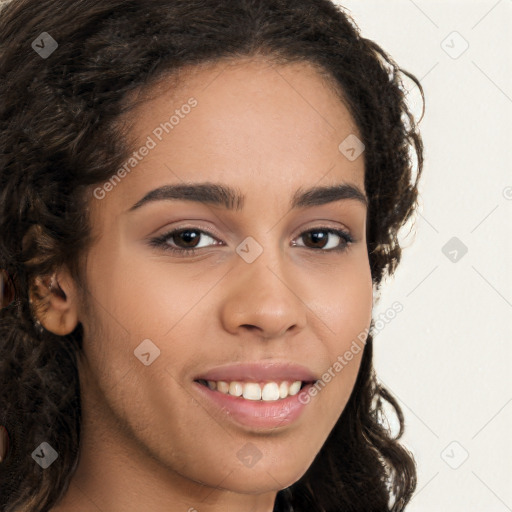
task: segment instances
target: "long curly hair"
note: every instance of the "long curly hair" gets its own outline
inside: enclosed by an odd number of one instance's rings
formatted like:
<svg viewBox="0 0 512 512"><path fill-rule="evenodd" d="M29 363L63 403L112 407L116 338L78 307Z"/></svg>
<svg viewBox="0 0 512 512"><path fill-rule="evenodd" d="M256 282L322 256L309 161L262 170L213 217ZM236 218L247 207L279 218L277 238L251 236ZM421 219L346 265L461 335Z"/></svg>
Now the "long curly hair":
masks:
<svg viewBox="0 0 512 512"><path fill-rule="evenodd" d="M403 69L376 43L364 37L345 9L327 0L10 0L0 8L0 266L10 278L2 281L6 297L11 289L14 300L0 311L0 423L9 431L10 448L0 467L0 509L5 512L50 510L66 492L79 458L81 408L77 363L83 335L81 323L70 335L61 336L36 328L29 300L36 276L48 276L64 264L83 289L87 288L83 278L83 259L92 241L87 207L92 186L107 181L133 151L128 135L118 120L135 105L134 94L164 77L173 77L182 67L261 55L276 63L309 62L338 87L365 144L365 189L368 197L367 246L374 289L377 293L385 276L393 274L402 256L397 234L416 209L424 150L415 119L407 105L403 78L407 76L424 95L418 79ZM415 459L400 443L405 421L398 403L378 381L372 364L373 319L356 382L346 407L315 460L300 480L277 494L274 511L315 512L403 511L416 487ZM59 462L42 471L32 458L33 450L45 440L59 453ZM53 53L44 57L32 45L45 31L59 44ZM384 406L393 410L401 426L396 434L382 420Z"/></svg>

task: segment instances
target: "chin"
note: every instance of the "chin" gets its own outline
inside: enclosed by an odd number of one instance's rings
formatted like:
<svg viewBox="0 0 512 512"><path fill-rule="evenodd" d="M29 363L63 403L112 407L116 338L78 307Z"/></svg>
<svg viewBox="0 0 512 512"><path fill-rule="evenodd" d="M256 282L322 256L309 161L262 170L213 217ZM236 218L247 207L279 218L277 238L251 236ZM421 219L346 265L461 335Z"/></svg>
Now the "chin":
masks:
<svg viewBox="0 0 512 512"><path fill-rule="evenodd" d="M233 492L245 494L262 494L270 492L277 492L290 486L297 482L305 474L309 467L305 465L299 468L295 466L286 465L278 464L257 464L251 468L235 469L221 484L222 487Z"/></svg>

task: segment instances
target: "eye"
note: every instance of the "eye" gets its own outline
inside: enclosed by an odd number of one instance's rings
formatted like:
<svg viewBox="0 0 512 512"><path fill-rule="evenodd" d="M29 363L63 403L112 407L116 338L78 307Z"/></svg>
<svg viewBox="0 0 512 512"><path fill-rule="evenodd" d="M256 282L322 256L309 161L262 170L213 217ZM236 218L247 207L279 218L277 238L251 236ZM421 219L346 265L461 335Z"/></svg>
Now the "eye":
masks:
<svg viewBox="0 0 512 512"><path fill-rule="evenodd" d="M302 233L298 238L304 238L308 243L303 245L294 243L293 245L302 247L302 246L313 249L319 249L323 252L341 252L347 249L350 244L354 242L353 237L347 232L343 230L324 227L320 227ZM311 247L306 244L313 244Z"/></svg>
<svg viewBox="0 0 512 512"><path fill-rule="evenodd" d="M172 253L178 256L191 256L197 254L199 249L213 245L223 245L210 232L193 227L188 228L183 228L171 231L149 241L150 246L163 249ZM298 247L304 247L319 252L327 253L345 251L354 240L350 233L343 230L324 227L320 227L301 233L298 238L306 240L305 244L299 244L294 241L292 245ZM200 245L200 240L205 238L218 242L213 244Z"/></svg>
<svg viewBox="0 0 512 512"><path fill-rule="evenodd" d="M150 240L150 245L156 247L164 249L176 254L185 256L195 254L197 249L202 247L199 244L199 240L206 237L216 241L213 235L206 231L194 228L183 228L166 233L154 239ZM180 244L184 244L184 248L179 246ZM173 244L177 245L179 247L175 247Z"/></svg>

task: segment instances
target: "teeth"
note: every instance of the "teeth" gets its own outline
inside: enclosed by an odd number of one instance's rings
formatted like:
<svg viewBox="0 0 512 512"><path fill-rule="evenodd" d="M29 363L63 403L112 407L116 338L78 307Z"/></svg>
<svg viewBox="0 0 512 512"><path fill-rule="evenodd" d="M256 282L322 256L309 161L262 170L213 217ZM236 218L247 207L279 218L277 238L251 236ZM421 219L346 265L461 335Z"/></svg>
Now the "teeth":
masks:
<svg viewBox="0 0 512 512"><path fill-rule="evenodd" d="M219 381L218 383L217 381L217 390L225 394L227 394L229 390L229 385L228 383L223 381Z"/></svg>
<svg viewBox="0 0 512 512"><path fill-rule="evenodd" d="M262 392L261 387L259 384L255 383L246 383L243 387L243 396L245 399L252 400L260 400L261 398Z"/></svg>
<svg viewBox="0 0 512 512"><path fill-rule="evenodd" d="M299 381L295 381L297 382L293 382L288 391L289 395L296 395L299 391L301 386L301 382Z"/></svg>
<svg viewBox="0 0 512 512"><path fill-rule="evenodd" d="M262 400L267 401L273 401L278 400L280 396L279 387L276 382L272 382L264 385L261 395L262 395Z"/></svg>
<svg viewBox="0 0 512 512"><path fill-rule="evenodd" d="M222 393L237 397L243 397L244 399L256 401L274 401L295 395L300 391L302 385L302 381L297 381L291 382L287 381L277 382L267 382L262 385L258 383L250 382L244 383L237 381L230 382L222 381L209 381L206 382L209 389L218 391Z"/></svg>
<svg viewBox="0 0 512 512"><path fill-rule="evenodd" d="M237 397L242 396L243 392L243 387L241 383L239 382L231 382L229 385L229 394Z"/></svg>

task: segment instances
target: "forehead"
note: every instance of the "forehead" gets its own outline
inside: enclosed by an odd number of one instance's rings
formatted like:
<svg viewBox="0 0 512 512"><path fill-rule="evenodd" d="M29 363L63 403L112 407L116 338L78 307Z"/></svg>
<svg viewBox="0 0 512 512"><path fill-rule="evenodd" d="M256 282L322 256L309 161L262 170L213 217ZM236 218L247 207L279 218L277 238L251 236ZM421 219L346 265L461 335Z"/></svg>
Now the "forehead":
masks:
<svg viewBox="0 0 512 512"><path fill-rule="evenodd" d="M288 189L345 182L357 183L364 191L364 157L350 161L340 152L339 144L349 136L360 136L354 121L340 96L311 63L303 62L280 65L261 59L251 59L191 67L148 88L139 91L138 105L129 112L130 136L134 148L151 147L129 172L118 188L124 194L110 194L124 204L135 203L145 191L167 183L202 181L230 183L249 196L261 193L281 195Z"/></svg>
<svg viewBox="0 0 512 512"><path fill-rule="evenodd" d="M318 130L320 136L335 132L357 133L358 129L345 104L343 94L332 77L318 67L307 61L281 64L266 60L262 56L231 61L223 61L187 67L149 87L139 89L137 93L141 103L131 111L131 118L136 121L135 130L141 136L155 128L155 121L166 120L191 98L196 98L199 108L194 108L194 120L204 128L215 128L210 134L234 132L243 127L243 134L271 132L273 124L289 122L289 128L296 126L290 133L296 136L298 131L313 140L314 132ZM306 122L310 126L310 130L304 130Z"/></svg>

